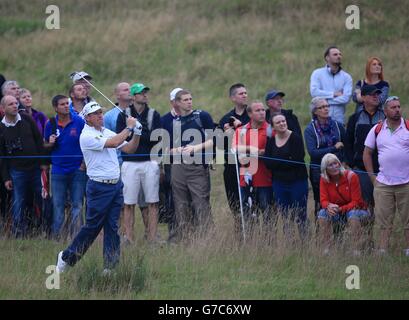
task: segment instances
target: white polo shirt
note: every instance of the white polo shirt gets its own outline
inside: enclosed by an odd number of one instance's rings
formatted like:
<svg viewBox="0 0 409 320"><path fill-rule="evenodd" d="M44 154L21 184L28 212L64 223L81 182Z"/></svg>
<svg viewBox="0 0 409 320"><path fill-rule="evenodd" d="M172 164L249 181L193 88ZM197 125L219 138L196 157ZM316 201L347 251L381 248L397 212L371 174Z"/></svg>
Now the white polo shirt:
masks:
<svg viewBox="0 0 409 320"><path fill-rule="evenodd" d="M106 141L117 134L103 127L101 131L96 130L95 128L85 124L85 125L80 136L80 144L87 170L87 174L90 179L119 179L120 175L120 170L116 150L121 148L128 142L125 142L116 148L104 148Z"/></svg>

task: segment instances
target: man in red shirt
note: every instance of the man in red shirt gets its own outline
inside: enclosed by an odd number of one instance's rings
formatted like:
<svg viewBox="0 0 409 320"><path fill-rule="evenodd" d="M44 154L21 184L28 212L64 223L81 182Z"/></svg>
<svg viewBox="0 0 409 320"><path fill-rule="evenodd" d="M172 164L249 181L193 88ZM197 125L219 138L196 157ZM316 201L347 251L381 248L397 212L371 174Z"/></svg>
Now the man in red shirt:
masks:
<svg viewBox="0 0 409 320"><path fill-rule="evenodd" d="M270 171L259 157L264 155L267 138L271 137L272 129L265 119L266 113L265 108L262 102L256 101L250 104L246 109L250 119L249 123L241 127L237 128L233 140L233 148L238 154L240 165L240 186L243 202L243 206L248 210L245 210L245 218L248 219L252 216L258 216L254 213L258 210L263 213L263 222L267 223L271 220L270 211L270 207L272 199L272 180Z"/></svg>

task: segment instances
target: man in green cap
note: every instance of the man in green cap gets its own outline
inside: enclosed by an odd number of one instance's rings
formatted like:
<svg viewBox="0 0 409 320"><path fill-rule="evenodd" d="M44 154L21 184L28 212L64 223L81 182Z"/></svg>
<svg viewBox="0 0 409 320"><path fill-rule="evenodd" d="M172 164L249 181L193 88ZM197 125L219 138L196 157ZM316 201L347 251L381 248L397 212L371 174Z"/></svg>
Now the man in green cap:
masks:
<svg viewBox="0 0 409 320"><path fill-rule="evenodd" d="M138 120L142 125L142 133L139 145L135 152L135 155L127 156L123 156L123 163L121 171L121 175L124 185L124 229L126 238L132 243L134 240L134 232L133 228L135 220L134 211L136 203L141 209L142 215L145 227L145 237L150 242L157 242L157 236L158 215L159 193L159 184L160 172L158 163L150 158L150 154L155 142L150 140L150 135L153 130L161 128L160 116L158 112L148 106L148 93L150 88L141 83L135 83L130 87L131 94L134 98L134 104L129 107L130 115ZM117 132L121 132L126 126L126 120L125 115L121 113L118 117L117 122Z"/></svg>

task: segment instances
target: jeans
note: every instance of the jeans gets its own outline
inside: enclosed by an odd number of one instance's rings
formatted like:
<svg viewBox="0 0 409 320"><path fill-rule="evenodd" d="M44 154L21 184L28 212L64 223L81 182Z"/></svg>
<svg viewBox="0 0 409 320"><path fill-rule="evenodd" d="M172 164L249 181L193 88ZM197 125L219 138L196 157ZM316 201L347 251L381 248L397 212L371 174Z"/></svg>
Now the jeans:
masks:
<svg viewBox="0 0 409 320"><path fill-rule="evenodd" d="M360 209L353 209L345 213L346 214L347 220L353 219L357 220L361 220L370 216L368 210ZM318 218L329 220L333 222L339 222L341 218L341 215L339 214L332 216L329 215L326 209L321 209L318 214Z"/></svg>
<svg viewBox="0 0 409 320"><path fill-rule="evenodd" d="M235 165L225 164L223 175L226 194L230 210L233 214L239 214L240 210L240 204L238 186L237 177L237 173Z"/></svg>
<svg viewBox="0 0 409 320"><path fill-rule="evenodd" d="M41 194L41 176L40 169L35 169L28 171L16 170L11 167L10 174L13 185L13 194L12 215L13 219L12 230L13 235L17 237L23 237L26 235L28 226L25 214L25 210L27 206L28 192L34 192L34 203L41 208L42 201Z"/></svg>
<svg viewBox="0 0 409 320"><path fill-rule="evenodd" d="M102 228L104 229L103 250L104 264L104 268L113 268L119 262L120 250L120 238L118 233L120 213L124 200L122 191L123 185L121 180L114 184L108 184L97 182L92 180L88 180L86 189L87 203L86 222L67 249L63 253L62 258L68 265L73 266L85 253L99 234Z"/></svg>
<svg viewBox="0 0 409 320"><path fill-rule="evenodd" d="M82 213L83 201L87 179L85 171L81 170L77 170L69 174L51 174L51 182L53 201L53 220L51 229L53 237L59 237L64 220L65 207L67 196L67 192L69 192L72 207L71 218L71 222L69 227L69 231L71 236L75 235L78 231L83 221L81 211Z"/></svg>
<svg viewBox="0 0 409 320"><path fill-rule="evenodd" d="M306 234L307 220L308 181L309 180L305 179L292 182L288 182L273 180L274 200L277 206L281 211L282 216L284 220L284 231L286 234L289 227L289 222L295 220L298 226L300 234L303 238Z"/></svg>

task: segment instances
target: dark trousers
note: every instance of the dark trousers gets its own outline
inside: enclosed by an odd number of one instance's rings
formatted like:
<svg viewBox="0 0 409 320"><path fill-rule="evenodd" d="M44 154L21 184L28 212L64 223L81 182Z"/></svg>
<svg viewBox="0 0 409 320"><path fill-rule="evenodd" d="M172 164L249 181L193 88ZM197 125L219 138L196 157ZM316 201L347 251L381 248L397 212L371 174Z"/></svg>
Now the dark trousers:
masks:
<svg viewBox="0 0 409 320"><path fill-rule="evenodd" d="M107 184L94 181L89 179L86 187L87 203L86 223L81 229L70 245L63 253L62 259L72 266L85 254L102 229L104 227L103 254L105 268L112 268L118 263L120 254L120 238L118 233L120 212L124 201L122 192L123 184L120 179L117 184Z"/></svg>
<svg viewBox="0 0 409 320"><path fill-rule="evenodd" d="M166 215L165 220L168 225L169 239L173 237L175 233L176 229L176 220L174 206L174 202L172 193L171 180L171 165L167 164L168 165L164 165L164 178L163 187L164 199L164 203L163 203Z"/></svg>
<svg viewBox="0 0 409 320"><path fill-rule="evenodd" d="M307 232L307 211L308 189L308 182L306 178L305 180L299 180L291 182L277 181L278 180L273 181L274 199L277 206L281 212L284 222L284 233L288 235L289 225L290 221L295 221L298 227L301 238L304 239Z"/></svg>
<svg viewBox="0 0 409 320"><path fill-rule="evenodd" d="M236 215L240 213L240 201L238 188L237 177L237 173L235 165L233 165L227 164L229 165L225 165L223 175L226 194L229 206L232 213Z"/></svg>
<svg viewBox="0 0 409 320"><path fill-rule="evenodd" d="M41 217L41 206L42 202L41 191L41 187L40 168L26 171L10 168L10 174L13 185L13 196L12 213L13 219L12 230L14 237L24 237L28 234L30 221L33 226L37 227Z"/></svg>

